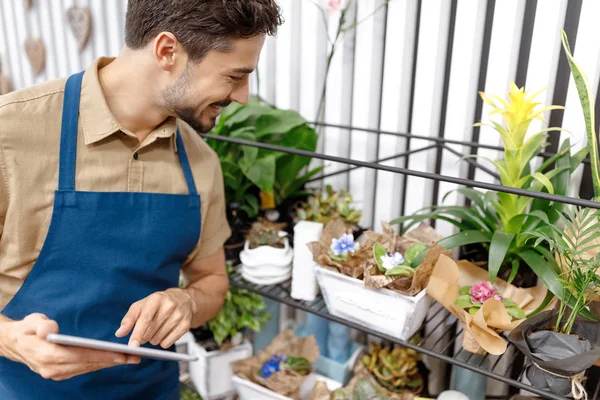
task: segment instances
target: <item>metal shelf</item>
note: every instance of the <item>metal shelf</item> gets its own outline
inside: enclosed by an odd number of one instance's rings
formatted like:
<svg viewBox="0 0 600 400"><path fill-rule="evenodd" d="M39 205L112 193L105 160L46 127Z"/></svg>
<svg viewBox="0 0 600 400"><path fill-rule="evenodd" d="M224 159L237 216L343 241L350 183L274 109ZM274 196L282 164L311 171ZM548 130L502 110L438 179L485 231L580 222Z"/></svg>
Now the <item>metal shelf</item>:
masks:
<svg viewBox="0 0 600 400"><path fill-rule="evenodd" d="M462 349L452 354L456 340L460 337L461 329L453 316L437 303L432 306L433 310L422 325L424 326L435 319L441 320L438 327L424 335L418 344L411 344L413 338L409 338L409 341L402 341L328 313L324 299L319 295L313 302L301 301L291 298L291 280L276 285L264 286L250 283L243 279L240 273L236 270L230 278L231 285L251 291L264 297L345 325L379 338L405 346L427 355L486 376L548 399L559 400L564 400L564 398L533 387L520 381L525 370L522 357L510 358L510 348L514 348L519 355L520 353L511 343L505 355L499 356L486 355L484 359L474 359L471 354ZM600 393L600 378L595 383L592 379L588 381L588 400L598 400ZM486 370L481 367L486 361L490 367ZM443 341L445 337L450 337L450 341ZM429 340L436 336L438 339Z"/></svg>

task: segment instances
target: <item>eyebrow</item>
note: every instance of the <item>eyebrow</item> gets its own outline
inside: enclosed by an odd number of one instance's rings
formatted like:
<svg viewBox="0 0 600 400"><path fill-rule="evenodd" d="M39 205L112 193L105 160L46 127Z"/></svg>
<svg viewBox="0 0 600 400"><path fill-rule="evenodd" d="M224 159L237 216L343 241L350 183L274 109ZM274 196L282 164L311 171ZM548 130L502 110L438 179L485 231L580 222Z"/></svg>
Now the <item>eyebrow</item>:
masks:
<svg viewBox="0 0 600 400"><path fill-rule="evenodd" d="M254 70L254 68L244 67L237 67L239 68L234 68L232 71L236 73L242 73L251 74Z"/></svg>

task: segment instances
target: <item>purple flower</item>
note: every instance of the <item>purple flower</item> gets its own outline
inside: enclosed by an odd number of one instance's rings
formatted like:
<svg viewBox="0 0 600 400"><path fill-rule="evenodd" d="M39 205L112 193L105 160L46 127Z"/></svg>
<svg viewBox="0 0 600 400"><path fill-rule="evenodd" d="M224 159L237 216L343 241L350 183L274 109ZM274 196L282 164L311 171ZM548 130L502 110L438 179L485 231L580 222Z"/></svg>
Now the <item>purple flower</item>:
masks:
<svg viewBox="0 0 600 400"><path fill-rule="evenodd" d="M475 303L482 304L490 298L494 298L499 301L502 301L502 298L496 294L494 287L487 281L483 281L479 284L475 284L471 287L470 292L472 302Z"/></svg>
<svg viewBox="0 0 600 400"><path fill-rule="evenodd" d="M338 239L332 239L332 243L330 248L332 252L335 256L345 255L349 252L353 253L355 250L357 245L354 241L353 235L349 234L344 234Z"/></svg>

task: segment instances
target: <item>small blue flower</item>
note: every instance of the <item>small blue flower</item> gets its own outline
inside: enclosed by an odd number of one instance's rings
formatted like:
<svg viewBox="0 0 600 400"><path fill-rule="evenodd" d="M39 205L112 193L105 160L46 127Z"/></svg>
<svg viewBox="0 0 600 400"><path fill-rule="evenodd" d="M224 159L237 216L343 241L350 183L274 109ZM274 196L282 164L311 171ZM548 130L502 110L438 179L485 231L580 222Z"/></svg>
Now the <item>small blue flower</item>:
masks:
<svg viewBox="0 0 600 400"><path fill-rule="evenodd" d="M330 248L332 252L335 256L338 256L346 254L349 252L354 252L357 245L354 241L354 237L350 234L344 234L338 239L332 239L332 243Z"/></svg>
<svg viewBox="0 0 600 400"><path fill-rule="evenodd" d="M280 363L286 360L288 358L284 355L274 355L261 367L260 371L260 375L264 378L268 378L274 373L280 371Z"/></svg>

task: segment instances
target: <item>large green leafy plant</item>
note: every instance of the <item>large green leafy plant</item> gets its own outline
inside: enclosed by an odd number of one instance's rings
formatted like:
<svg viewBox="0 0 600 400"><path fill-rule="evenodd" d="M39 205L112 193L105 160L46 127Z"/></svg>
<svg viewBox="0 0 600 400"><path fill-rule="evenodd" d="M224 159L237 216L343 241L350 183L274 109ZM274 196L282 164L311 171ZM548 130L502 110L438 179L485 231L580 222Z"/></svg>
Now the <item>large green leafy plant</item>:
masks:
<svg viewBox="0 0 600 400"><path fill-rule="evenodd" d="M459 228L460 232L441 240L439 244L449 249L472 244L480 245L487 254L490 281L494 282L502 266L508 273L507 281L512 282L520 271L522 263L528 265L554 296L562 297L562 290L558 275L558 267L549 249L542 243L529 240L536 231L548 231L560 218L564 204L506 193L484 192L467 188L457 190L472 202L472 208L442 205L423 210L414 215L398 218L391 223L404 223L404 232L422 220L435 219L446 221ZM542 107L534 99L539 92L531 95L513 84L507 100L481 93L481 98L493 108L490 115L501 114L502 122L491 121L491 126L501 136L504 147L504 158L496 161L487 160L495 167L504 186L567 196L571 175L586 156L587 148L572 155L569 139L564 141L558 153L534 169L531 162L545 149L548 132L559 128L548 128L532 134L527 139L526 135L532 120L543 120L542 115L545 111L560 108L556 106Z"/></svg>
<svg viewBox="0 0 600 400"><path fill-rule="evenodd" d="M273 199L276 206L280 204L286 199L303 195L302 187L323 168L317 168L300 174L303 169L309 165L310 158L221 141L212 140L208 142L218 155L223 169L226 197L228 203L236 202L240 205L239 209L253 219L259 212L261 197ZM234 103L224 109L217 125L211 134L310 151L315 151L317 143L317 132L294 110L281 110L268 105L256 99L252 99L246 106Z"/></svg>
<svg viewBox="0 0 600 400"><path fill-rule="evenodd" d="M219 347L228 339L232 339L238 332L248 328L258 333L270 319L270 315L266 310L266 305L261 297L246 290L238 288L231 285L226 295L224 304L218 315L207 323L208 327L211 331L214 339ZM231 266L228 265L228 272L231 272Z"/></svg>

